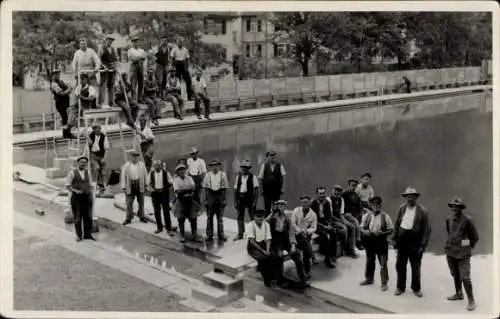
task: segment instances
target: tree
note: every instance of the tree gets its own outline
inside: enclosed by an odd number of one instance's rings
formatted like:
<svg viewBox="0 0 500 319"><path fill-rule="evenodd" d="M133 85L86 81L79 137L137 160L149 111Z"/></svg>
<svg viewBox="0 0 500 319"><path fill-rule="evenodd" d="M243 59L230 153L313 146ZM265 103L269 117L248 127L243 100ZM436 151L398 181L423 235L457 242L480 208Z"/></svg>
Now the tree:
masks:
<svg viewBox="0 0 500 319"><path fill-rule="evenodd" d="M24 69L28 67L37 65L42 62L45 67L46 74L49 75L52 68L60 61L67 61L71 60L80 37L88 37L90 41L90 46L95 46L95 42L91 41L95 36L97 31L94 21L88 19L84 13L52 12L13 12L13 59L14 67Z"/></svg>

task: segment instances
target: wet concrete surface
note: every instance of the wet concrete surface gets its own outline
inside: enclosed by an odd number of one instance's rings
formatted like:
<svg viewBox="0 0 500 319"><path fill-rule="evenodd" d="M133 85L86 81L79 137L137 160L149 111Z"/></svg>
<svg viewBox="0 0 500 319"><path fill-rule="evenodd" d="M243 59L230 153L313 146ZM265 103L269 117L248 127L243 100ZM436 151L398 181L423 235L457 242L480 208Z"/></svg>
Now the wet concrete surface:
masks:
<svg viewBox="0 0 500 319"><path fill-rule="evenodd" d="M201 280L204 274L213 270L212 264L184 254L162 248L156 245L145 243L122 235L112 230L101 227L98 233L94 234L97 240L102 243L119 249L146 261L168 269L172 269L182 274ZM291 291L286 292L279 289L270 289L266 287L258 280L251 278L245 281L245 297L286 312L317 313L321 312L336 313L346 312L346 310L337 306L329 304L320 300L315 300L302 294ZM30 216L35 216L52 225L73 231L73 225L64 224L61 208L53 204L44 206L46 214L42 216L35 215L34 210L40 207L43 201L22 193L14 191L14 209ZM56 258L55 263L59 262Z"/></svg>

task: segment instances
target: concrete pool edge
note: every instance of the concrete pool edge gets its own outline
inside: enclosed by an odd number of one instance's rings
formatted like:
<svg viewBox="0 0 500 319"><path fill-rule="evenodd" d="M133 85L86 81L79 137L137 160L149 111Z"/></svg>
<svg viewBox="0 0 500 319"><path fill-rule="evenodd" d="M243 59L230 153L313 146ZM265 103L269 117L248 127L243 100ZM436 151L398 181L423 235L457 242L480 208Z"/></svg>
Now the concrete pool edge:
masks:
<svg viewBox="0 0 500 319"><path fill-rule="evenodd" d="M310 115L329 112L342 111L370 106L395 104L416 102L422 100L426 100L472 94L476 92L488 92L492 89L492 85L477 85L472 86L425 91L410 93L365 97L351 99L282 106L228 112L222 113L214 113L210 121L205 120L201 121L196 119L194 116L187 118L182 122L171 118L165 118L160 120L160 125L153 128L154 134L180 132L192 129L201 129L222 126L235 125L244 123ZM60 137L60 131L52 131L13 134L13 145L17 147L39 147L43 145L46 139L54 139L54 142L58 144L66 140ZM108 127L107 133L108 137L113 139L119 136L118 124L113 124ZM123 130L124 137L128 137L132 136L131 130L127 128Z"/></svg>

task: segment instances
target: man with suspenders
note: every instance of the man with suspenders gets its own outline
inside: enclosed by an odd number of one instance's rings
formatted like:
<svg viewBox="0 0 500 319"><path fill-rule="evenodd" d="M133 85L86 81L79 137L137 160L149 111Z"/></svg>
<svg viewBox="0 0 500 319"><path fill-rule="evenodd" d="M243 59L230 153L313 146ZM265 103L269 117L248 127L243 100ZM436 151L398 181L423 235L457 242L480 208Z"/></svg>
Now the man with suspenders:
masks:
<svg viewBox="0 0 500 319"><path fill-rule="evenodd" d="M245 211L248 211L251 220L253 218L253 214L256 209L259 191L259 183L257 177L252 173L250 171L252 165L250 161L244 160L240 165L241 170L236 177L234 187L234 206L237 211L238 233L234 240L239 240L243 239L244 229Z"/></svg>

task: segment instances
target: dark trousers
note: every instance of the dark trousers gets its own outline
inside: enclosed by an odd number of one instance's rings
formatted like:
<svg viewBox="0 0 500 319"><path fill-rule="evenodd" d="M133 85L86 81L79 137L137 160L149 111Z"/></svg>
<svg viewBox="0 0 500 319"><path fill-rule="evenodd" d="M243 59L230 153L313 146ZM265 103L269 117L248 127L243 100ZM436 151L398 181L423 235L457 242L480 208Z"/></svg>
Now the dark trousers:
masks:
<svg viewBox="0 0 500 319"><path fill-rule="evenodd" d="M365 279L373 282L376 265L376 259L378 259L380 266L381 284L386 285L389 279L387 262L388 260L388 244L386 236L380 237L374 237L372 236L363 241L366 252Z"/></svg>
<svg viewBox="0 0 500 319"><path fill-rule="evenodd" d="M114 98L115 76L115 71L111 72L104 72L100 73L101 78L100 82L99 93L99 103L101 106L104 102L104 96L107 95L107 101L108 105L112 104Z"/></svg>
<svg viewBox="0 0 500 319"><path fill-rule="evenodd" d="M290 254L290 258L294 261L299 279L303 284L306 280L303 261L299 250L297 250L292 254L290 251L290 247L286 247L285 243L286 241L285 237L289 235L282 232L275 232L272 239L271 246L271 255L273 259L273 269L275 269L274 278L281 282L285 282L284 273L284 258L281 253L286 249Z"/></svg>
<svg viewBox="0 0 500 319"><path fill-rule="evenodd" d="M195 104L194 102L195 113L197 116L201 116L201 113L200 106L203 101L204 107L204 113L205 117L208 117L210 114L210 101L206 95L199 93L197 93L195 97Z"/></svg>
<svg viewBox="0 0 500 319"><path fill-rule="evenodd" d="M265 284L268 285L275 279L275 260L272 256L264 256L260 253L258 254L254 254L253 251L249 249L248 252L250 256L257 260L257 270L260 272ZM266 245L265 240L261 242L254 242L264 250L266 249Z"/></svg>
<svg viewBox="0 0 500 319"><path fill-rule="evenodd" d="M217 221L217 230L218 238L224 237L223 213L224 209L222 203L224 194L220 191L214 191L208 190L208 196L207 201L208 201L207 210L207 223L206 234L208 238L212 238L214 231L214 216Z"/></svg>
<svg viewBox="0 0 500 319"><path fill-rule="evenodd" d="M470 270L471 266L470 261L470 255L463 258L455 258L450 256L446 256L451 275L452 275L454 282L455 289L457 293L462 293L462 283L464 287L469 298L473 300L472 291L472 286L470 276Z"/></svg>
<svg viewBox="0 0 500 319"><path fill-rule="evenodd" d="M169 66L165 65L156 64L156 75L158 91L158 95L162 100L164 97L164 92L166 88L167 79L168 71L168 67Z"/></svg>
<svg viewBox="0 0 500 319"><path fill-rule="evenodd" d="M397 241L397 258L396 262L397 278L397 288L403 291L406 289L406 277L408 260L410 262L411 270L411 289L414 291L421 291L421 266L422 254L418 250L420 239L414 237L412 231L407 231L403 230Z"/></svg>
<svg viewBox="0 0 500 319"><path fill-rule="evenodd" d="M146 167L147 172L151 172L150 171L152 167L154 151L153 150L153 143L151 142L144 142L140 144L142 154L144 159L144 163Z"/></svg>
<svg viewBox="0 0 500 319"><path fill-rule="evenodd" d="M319 239L321 243L320 245L323 249L323 253L325 257L325 259L329 259L333 261L337 260L336 259L337 253L337 237L338 239L337 233L336 233L334 228L330 229L320 228L318 228L317 234L319 235Z"/></svg>
<svg viewBox="0 0 500 319"><path fill-rule="evenodd" d="M195 176L191 176L193 180L195 183L195 188L193 196L193 201L194 201L201 205L201 191L202 187L203 177L202 175L197 175Z"/></svg>
<svg viewBox="0 0 500 319"><path fill-rule="evenodd" d="M133 180L129 182L133 185L131 185L131 190L130 194L126 194L126 198L127 214L126 219L130 221L133 219L133 205L135 198L137 198L138 206L139 206L137 214L139 218L143 218L144 216L144 193L140 191L139 182L140 181L135 181Z"/></svg>
<svg viewBox="0 0 500 319"><path fill-rule="evenodd" d="M310 274L311 270L311 259L313 255L313 252L311 244L311 236L310 236L303 233L296 235L297 244L297 248L300 250L302 257L302 261L303 267L305 274ZM300 277L300 272L299 275Z"/></svg>
<svg viewBox="0 0 500 319"><path fill-rule="evenodd" d="M191 233L193 237L196 237L197 235L197 217L192 217L188 218L184 216L182 216L178 218L179 231L182 238L183 237L185 236L185 223L186 219L190 221L189 222L191 227Z"/></svg>
<svg viewBox="0 0 500 319"><path fill-rule="evenodd" d="M253 221L254 208L253 199L248 197L244 195L246 194L238 194L236 195L237 207L237 215L238 231L238 235L241 236L244 234L244 230L245 212L247 211L251 221L252 219Z"/></svg>
<svg viewBox="0 0 500 319"><path fill-rule="evenodd" d="M193 92L191 80L191 77L187 68L187 65L185 61L175 61L174 64L176 71L176 76L179 80L183 79L185 83L186 87L187 94L190 99L193 97Z"/></svg>
<svg viewBox="0 0 500 319"><path fill-rule="evenodd" d="M56 109L60 115L61 119L61 124L63 125L67 125L68 123L68 112L69 102L69 98L61 98L57 100L56 99L55 105Z"/></svg>
<svg viewBox="0 0 500 319"><path fill-rule="evenodd" d="M174 117L179 117L183 115L183 110L184 102L181 95L176 93L170 92L168 92L166 97L165 99L166 101L171 103L173 108Z"/></svg>
<svg viewBox="0 0 500 319"><path fill-rule="evenodd" d="M116 100L115 101L116 105L122 109L122 113L125 118L126 123L132 128L135 128L135 123L134 125L135 119L133 115L132 116L132 111L133 111L127 104L125 101L125 100L118 99Z"/></svg>
<svg viewBox="0 0 500 319"><path fill-rule="evenodd" d="M165 221L165 226L168 232L172 230L172 225L170 215L169 197L169 193L162 190L158 190L160 191L155 191L151 192L151 197L154 210L155 219L157 224L157 230L163 230L162 213L163 209L163 217Z"/></svg>
<svg viewBox="0 0 500 319"><path fill-rule="evenodd" d="M272 206L275 201L278 201L281 197L281 188L277 191L273 189L274 190L263 190L264 207L267 215L271 213Z"/></svg>
<svg viewBox="0 0 500 319"><path fill-rule="evenodd" d="M91 206L91 199L90 194L81 194L71 193L71 207L73 215L76 234L79 238L91 236L92 227ZM82 223L83 225L83 234L82 231Z"/></svg>
<svg viewBox="0 0 500 319"><path fill-rule="evenodd" d="M130 78L131 82L132 90L131 89L132 100L141 100L143 96L144 80L142 63L133 63L135 64L131 64L131 74Z"/></svg>
<svg viewBox="0 0 500 319"><path fill-rule="evenodd" d="M102 156L97 155L96 153L90 152L91 168L94 180L96 180L97 184L101 189L105 187L106 165L104 161Z"/></svg>
<svg viewBox="0 0 500 319"><path fill-rule="evenodd" d="M145 96L144 99L145 104L148 106L149 113L150 117L150 119L155 120L161 118L160 113L161 115L161 105L163 102L162 100L153 96Z"/></svg>

